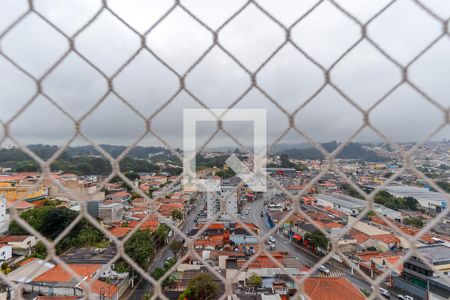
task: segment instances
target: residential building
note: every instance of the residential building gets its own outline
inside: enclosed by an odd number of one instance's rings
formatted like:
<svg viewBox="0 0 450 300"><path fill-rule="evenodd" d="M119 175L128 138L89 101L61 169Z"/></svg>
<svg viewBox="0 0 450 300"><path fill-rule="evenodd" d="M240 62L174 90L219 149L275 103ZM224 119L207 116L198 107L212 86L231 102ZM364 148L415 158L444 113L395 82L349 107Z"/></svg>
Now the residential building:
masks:
<svg viewBox="0 0 450 300"><path fill-rule="evenodd" d="M4 244L0 244L0 263L6 262L12 258L12 248L10 245Z"/></svg>
<svg viewBox="0 0 450 300"><path fill-rule="evenodd" d="M113 203L105 204L103 203L98 206L98 218L100 218L106 224L111 224L117 222L119 222L123 220L124 212L124 207L122 203Z"/></svg>
<svg viewBox="0 0 450 300"><path fill-rule="evenodd" d="M0 234L2 234L8 231L9 223L9 216L10 218L7 208L8 205L5 198L6 197L0 196Z"/></svg>
<svg viewBox="0 0 450 300"><path fill-rule="evenodd" d="M110 194L109 193L106 197L106 200L110 200L117 203L122 203L131 200L131 194L125 191L121 191Z"/></svg>
<svg viewBox="0 0 450 300"><path fill-rule="evenodd" d="M236 185L220 185L220 191L214 192L207 192L207 218L212 219L221 209L221 200L223 199L225 203L226 207L222 208L223 214L219 217L223 220L231 220L227 212L237 215L238 211L238 194L236 190Z"/></svg>
<svg viewBox="0 0 450 300"><path fill-rule="evenodd" d="M428 283L427 284L428 279L440 275L432 270L428 265L423 263L422 259L414 254L404 262L402 278L413 284L421 287L427 289ZM433 245L430 245L418 248L416 251L427 260L427 262L446 276L450 276L450 247L440 244Z"/></svg>
<svg viewBox="0 0 450 300"><path fill-rule="evenodd" d="M366 299L365 295L345 277L312 277L305 280L304 290L305 292L311 300L321 300L325 299L330 300L343 300L347 299L358 300L362 300Z"/></svg>
<svg viewBox="0 0 450 300"><path fill-rule="evenodd" d="M36 244L36 237L31 235L5 235L7 236L0 237L0 243L2 244L6 244L12 247L12 252L17 255L25 255L27 256L31 254L32 249Z"/></svg>

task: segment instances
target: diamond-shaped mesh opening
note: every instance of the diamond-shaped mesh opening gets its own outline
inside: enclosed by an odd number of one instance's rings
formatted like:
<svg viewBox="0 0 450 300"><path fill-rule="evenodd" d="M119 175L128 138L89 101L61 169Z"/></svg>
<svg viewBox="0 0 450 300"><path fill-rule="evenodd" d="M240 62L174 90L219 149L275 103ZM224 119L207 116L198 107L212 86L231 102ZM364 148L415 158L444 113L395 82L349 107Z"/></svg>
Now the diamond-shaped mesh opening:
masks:
<svg viewBox="0 0 450 300"><path fill-rule="evenodd" d="M442 266L434 261L433 250L447 254L449 204L448 141L435 142L448 137L449 118L446 77L449 6L442 1L318 1L271 3L267 1L180 1L120 3L116 1L62 2L33 1L6 1L0 10L0 91L1 105L0 215L3 257L0 292L33 297L59 295L65 284L71 284L71 296L90 298L165 299L225 299L270 294L286 298L323 299L320 290L339 294L343 286L354 299L382 299L388 292L425 298L424 289L435 284L431 277L439 276L443 284L450 284ZM247 121L239 124L204 122L198 126L196 176L203 179L218 176L223 179L220 193L182 189L182 109L199 108L267 108L268 121L268 192L254 191L224 163L231 153L247 163L254 159L250 143L254 133ZM41 145L43 136L50 137L56 146ZM29 243L20 250L15 243L25 237ZM417 263L427 278L417 277ZM98 259L95 264L86 263L88 257Z"/></svg>

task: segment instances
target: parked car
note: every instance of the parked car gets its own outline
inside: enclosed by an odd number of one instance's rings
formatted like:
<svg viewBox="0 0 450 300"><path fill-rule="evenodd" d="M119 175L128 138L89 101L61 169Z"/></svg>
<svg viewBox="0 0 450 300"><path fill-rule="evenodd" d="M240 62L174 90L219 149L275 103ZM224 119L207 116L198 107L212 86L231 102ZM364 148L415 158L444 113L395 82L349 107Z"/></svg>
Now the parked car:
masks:
<svg viewBox="0 0 450 300"><path fill-rule="evenodd" d="M269 246L270 250L275 250L276 248L276 244L274 243L270 243Z"/></svg>
<svg viewBox="0 0 450 300"><path fill-rule="evenodd" d="M263 217L264 216L262 211L260 214L260 217Z"/></svg>
<svg viewBox="0 0 450 300"><path fill-rule="evenodd" d="M270 242L275 243L276 241L274 237L272 236L270 236L269 239Z"/></svg>
<svg viewBox="0 0 450 300"><path fill-rule="evenodd" d="M398 295L398 299L403 300L413 300L415 299L411 296L407 295Z"/></svg>
<svg viewBox="0 0 450 300"><path fill-rule="evenodd" d="M389 299L390 297L390 293L389 291L385 289L380 287L381 288L378 288L379 291L381 295L385 296L384 297Z"/></svg>
<svg viewBox="0 0 450 300"><path fill-rule="evenodd" d="M322 264L319 268L320 271L326 274L330 274L331 273L330 269L323 265Z"/></svg>

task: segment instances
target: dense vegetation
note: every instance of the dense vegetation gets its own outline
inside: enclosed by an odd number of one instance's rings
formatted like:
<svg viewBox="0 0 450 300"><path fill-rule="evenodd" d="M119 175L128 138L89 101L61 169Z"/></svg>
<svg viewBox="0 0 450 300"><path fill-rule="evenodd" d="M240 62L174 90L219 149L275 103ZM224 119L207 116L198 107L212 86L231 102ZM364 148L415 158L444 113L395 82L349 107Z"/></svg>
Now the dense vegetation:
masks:
<svg viewBox="0 0 450 300"><path fill-rule="evenodd" d="M375 196L375 202L395 210L403 209L418 210L418 202L415 198L411 197L402 198L400 197L396 197L389 193L390 192L383 191L379 191Z"/></svg>
<svg viewBox="0 0 450 300"><path fill-rule="evenodd" d="M180 296L179 299L198 300L211 299L215 299L217 295L219 287L214 280L211 274L207 273L199 273L190 279L188 283L187 287Z"/></svg>
<svg viewBox="0 0 450 300"><path fill-rule="evenodd" d="M312 245L317 249L318 247L324 250L328 250L329 241L327 238L321 231L318 230L314 231L315 232L305 234L305 238L309 240Z"/></svg>
<svg viewBox="0 0 450 300"><path fill-rule="evenodd" d="M372 162L384 161L385 158L378 156L374 151L368 150L363 148L362 144L356 143L350 143L343 148L341 152L337 156L337 158L344 159L357 159ZM301 159L324 159L323 155L316 148L312 148L300 149L291 149L283 150L281 154L288 154L290 158ZM331 152L336 149L340 145L335 141L327 143L323 143L321 146L329 152Z"/></svg>
<svg viewBox="0 0 450 300"><path fill-rule="evenodd" d="M422 228L424 225L424 223L422 219L421 218L409 217L410 218L405 218L403 221L404 224L413 226L417 228Z"/></svg>
<svg viewBox="0 0 450 300"><path fill-rule="evenodd" d="M106 175L110 173L112 168L108 160L102 156L91 146L82 146L78 147L70 147L64 151L52 165L51 167L53 171L61 171L74 173L78 175L88 175L92 174L101 175ZM170 173L179 174L180 170L173 168L166 170L162 170L155 164L147 160L149 154L156 153L163 153L167 155L168 151L162 148L154 147L134 147L120 163L121 170L124 172L134 171L135 172L148 172L169 171ZM16 172L27 172L40 171L39 165L30 157L19 149L15 148L6 149L2 148L0 151L0 163L2 167L7 167L11 168ZM39 156L44 159L48 159L58 150L58 146L42 145L29 145L28 147ZM103 148L114 157L118 156L126 148L123 146L102 145Z"/></svg>
<svg viewBox="0 0 450 300"><path fill-rule="evenodd" d="M70 225L79 213L66 208L50 206L44 206L23 212L20 217L48 239L52 240L56 239L63 230ZM100 231L86 220L82 219L72 230L72 231L61 240L56 247L57 253L60 253L74 246L105 246L108 242ZM12 221L9 228L10 233L14 235L22 235L29 234L26 230L19 225L16 221Z"/></svg>

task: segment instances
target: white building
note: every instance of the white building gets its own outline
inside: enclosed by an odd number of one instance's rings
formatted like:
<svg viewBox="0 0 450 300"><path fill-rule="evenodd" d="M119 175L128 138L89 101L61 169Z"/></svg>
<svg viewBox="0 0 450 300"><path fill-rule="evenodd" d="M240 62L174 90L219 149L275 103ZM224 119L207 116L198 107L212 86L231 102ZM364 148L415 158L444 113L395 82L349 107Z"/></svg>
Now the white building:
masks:
<svg viewBox="0 0 450 300"><path fill-rule="evenodd" d="M0 245L0 262L5 262L12 258L12 246L4 244L2 245Z"/></svg>
<svg viewBox="0 0 450 300"><path fill-rule="evenodd" d="M355 216L359 214L360 211L364 210L367 205L367 201L341 194L334 193L330 195L322 194L317 195L317 204L323 206L330 207L339 211L343 212L347 215ZM392 209L386 207L382 205L374 203L374 209L382 215L393 220L401 220L401 213Z"/></svg>
<svg viewBox="0 0 450 300"><path fill-rule="evenodd" d="M9 222L10 216L7 209L7 203L6 199L2 196L0 196L0 234L3 234L7 232L9 227Z"/></svg>
<svg viewBox="0 0 450 300"><path fill-rule="evenodd" d="M220 185L220 191L214 192L207 192L207 219L213 219L216 214L222 209L223 213L218 217L223 220L228 220L231 218L227 212L231 213L235 215L238 213L238 194L236 190L236 186L232 185ZM225 203L225 207L221 208L221 200L223 199Z"/></svg>

